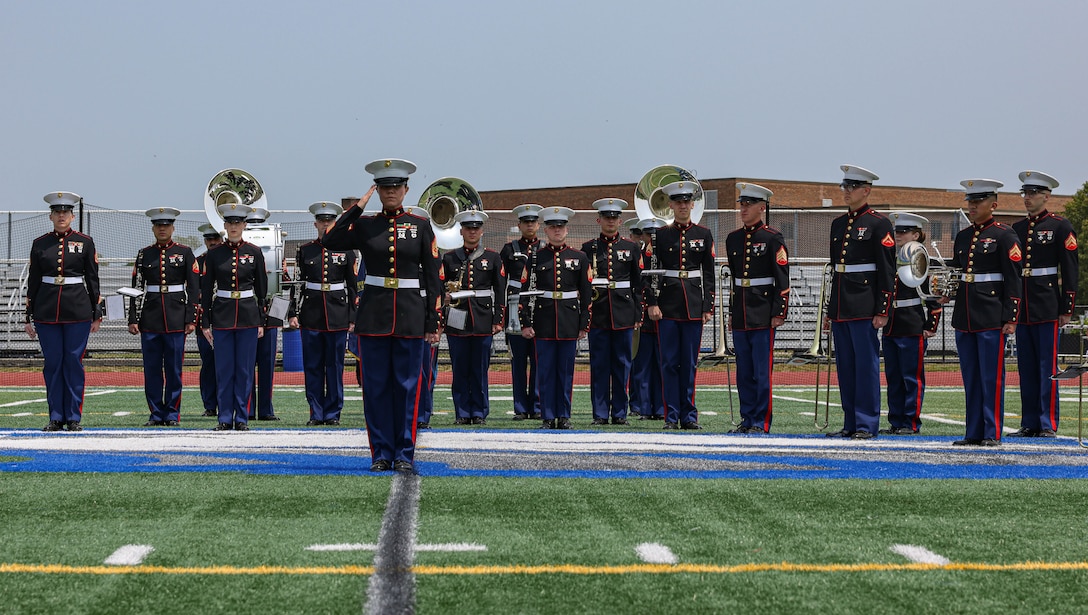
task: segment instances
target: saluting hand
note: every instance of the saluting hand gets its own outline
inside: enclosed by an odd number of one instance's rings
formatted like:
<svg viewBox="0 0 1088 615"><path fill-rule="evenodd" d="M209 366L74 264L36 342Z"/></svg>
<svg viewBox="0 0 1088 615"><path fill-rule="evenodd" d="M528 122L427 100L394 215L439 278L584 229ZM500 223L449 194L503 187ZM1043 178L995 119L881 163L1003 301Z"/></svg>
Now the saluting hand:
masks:
<svg viewBox="0 0 1088 615"><path fill-rule="evenodd" d="M360 198L357 203L353 203L348 209L357 206L364 209L369 200L372 196L376 189L376 185L372 185L363 197Z"/></svg>

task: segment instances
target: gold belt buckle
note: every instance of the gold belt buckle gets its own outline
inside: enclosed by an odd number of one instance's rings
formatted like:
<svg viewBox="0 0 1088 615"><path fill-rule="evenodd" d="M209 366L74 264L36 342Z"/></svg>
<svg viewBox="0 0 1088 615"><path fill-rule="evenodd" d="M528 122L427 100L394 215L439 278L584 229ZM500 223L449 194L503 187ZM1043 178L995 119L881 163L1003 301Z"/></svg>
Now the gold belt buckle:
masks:
<svg viewBox="0 0 1088 615"><path fill-rule="evenodd" d="M1023 269L1022 272L1022 277L1031 277L1031 269Z"/></svg>
<svg viewBox="0 0 1088 615"><path fill-rule="evenodd" d="M399 278L383 278L383 287L390 289L395 289L399 288Z"/></svg>
<svg viewBox="0 0 1088 615"><path fill-rule="evenodd" d="M611 289L616 289L616 282L614 281L609 281L608 284L608 288Z"/></svg>
<svg viewBox="0 0 1088 615"><path fill-rule="evenodd" d="M966 273L968 274L964 274L964 281L968 283L974 283L975 277L976 276L972 273Z"/></svg>
<svg viewBox="0 0 1088 615"><path fill-rule="evenodd" d="M322 283L321 286L321 290L324 291L329 291L331 285L328 283Z"/></svg>
<svg viewBox="0 0 1088 615"><path fill-rule="evenodd" d="M563 299L563 291L553 291L552 296L553 300L559 300Z"/></svg>
<svg viewBox="0 0 1088 615"><path fill-rule="evenodd" d="M742 279L741 282L741 286L745 288L750 287L751 285L751 280L749 279Z"/></svg>
<svg viewBox="0 0 1088 615"><path fill-rule="evenodd" d="M233 299L240 299L241 297L241 291L235 290L234 291L230 291L230 298Z"/></svg>
<svg viewBox="0 0 1088 615"><path fill-rule="evenodd" d="M689 276L689 272L686 270L680 270L679 273L678 277L681 279L687 279Z"/></svg>
<svg viewBox="0 0 1088 615"><path fill-rule="evenodd" d="M64 285L65 281L64 275L60 275L55 277L54 283L57 285Z"/></svg>

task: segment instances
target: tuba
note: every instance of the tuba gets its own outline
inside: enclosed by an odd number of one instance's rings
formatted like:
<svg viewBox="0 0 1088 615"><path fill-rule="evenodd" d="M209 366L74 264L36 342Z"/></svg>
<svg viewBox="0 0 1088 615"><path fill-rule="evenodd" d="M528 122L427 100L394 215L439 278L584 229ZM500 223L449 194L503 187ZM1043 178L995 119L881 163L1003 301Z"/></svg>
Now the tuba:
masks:
<svg viewBox="0 0 1088 615"><path fill-rule="evenodd" d="M444 177L435 181L424 191L417 204L428 213L439 249L450 250L464 245L460 234L460 224L454 220L454 216L462 211L483 209L482 200L478 192L465 180L453 177Z"/></svg>
<svg viewBox="0 0 1088 615"><path fill-rule="evenodd" d="M939 252L936 241L932 242L939 264L931 264L929 253L921 243L912 241L899 248L896 256L897 274L901 282L910 287L917 288L921 298L926 299L937 297L954 297L960 281L960 269L946 266Z"/></svg>
<svg viewBox="0 0 1088 615"><path fill-rule="evenodd" d="M242 204L255 208L267 208L267 200L263 189L257 180L248 172L238 169L226 169L216 174L210 181L204 195L205 213L211 225L219 232L224 232L223 219L217 209L221 204L232 203Z"/></svg>
<svg viewBox="0 0 1088 615"><path fill-rule="evenodd" d="M666 185L679 181L690 181L696 184L697 188L693 198L691 217L692 223L698 223L703 215L705 204L703 191L693 173L683 168L673 165L662 165L648 171L636 185L634 197L635 209L640 219L655 218L663 220L668 224L672 223L674 215L669 204L669 197L660 189Z"/></svg>

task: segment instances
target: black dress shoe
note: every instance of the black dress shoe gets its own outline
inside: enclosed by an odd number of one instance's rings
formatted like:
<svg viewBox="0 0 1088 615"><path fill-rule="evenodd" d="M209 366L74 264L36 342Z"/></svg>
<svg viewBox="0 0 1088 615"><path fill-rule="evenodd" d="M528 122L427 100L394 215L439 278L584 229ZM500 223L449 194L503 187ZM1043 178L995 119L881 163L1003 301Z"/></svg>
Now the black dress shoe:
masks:
<svg viewBox="0 0 1088 615"><path fill-rule="evenodd" d="M655 420L655 421L659 420L663 421L665 417L662 415L655 415L650 417L650 420Z"/></svg>
<svg viewBox="0 0 1088 615"><path fill-rule="evenodd" d="M233 430L233 424L229 423L218 423L216 427L212 431L229 431Z"/></svg>
<svg viewBox="0 0 1088 615"><path fill-rule="evenodd" d="M542 418L541 414L539 413L533 413L529 414L529 419L536 420L541 420Z"/></svg>
<svg viewBox="0 0 1088 615"><path fill-rule="evenodd" d="M522 413L515 413L512 420L518 421L522 421L528 419L529 415Z"/></svg>
<svg viewBox="0 0 1088 615"><path fill-rule="evenodd" d="M180 426L180 425L179 421L173 420L162 421L162 426L171 427L176 427Z"/></svg>
<svg viewBox="0 0 1088 615"><path fill-rule="evenodd" d="M919 433L919 430L914 430L908 427L897 427L890 431L891 435L915 435Z"/></svg>
<svg viewBox="0 0 1088 615"><path fill-rule="evenodd" d="M247 431L251 428L249 428L247 423L246 423L239 422L234 424L234 430L237 431Z"/></svg>
<svg viewBox="0 0 1088 615"><path fill-rule="evenodd" d="M639 415L637 420L641 421L648 420L653 420L653 417L649 415Z"/></svg>
<svg viewBox="0 0 1088 615"><path fill-rule="evenodd" d="M893 435L897 432L896 431L897 428L891 427L892 428L880 429L878 430L878 434L887 435Z"/></svg>
<svg viewBox="0 0 1088 615"><path fill-rule="evenodd" d="M58 421L51 421L41 430L44 432L52 432L61 431L63 428L63 423Z"/></svg>
<svg viewBox="0 0 1088 615"><path fill-rule="evenodd" d="M1022 427L1015 432L1010 433L1005 435L1007 437L1036 437L1038 434L1038 430L1028 428Z"/></svg>
<svg viewBox="0 0 1088 615"><path fill-rule="evenodd" d="M874 439L876 435L866 431L858 431L853 433L850 437L851 439L860 440Z"/></svg>
<svg viewBox="0 0 1088 615"><path fill-rule="evenodd" d="M324 425L324 421L318 420L314 420L310 419L312 420L307 421L306 426L319 426Z"/></svg>
<svg viewBox="0 0 1088 615"><path fill-rule="evenodd" d="M826 437L840 437L847 438L852 436L854 432L851 432L845 429L840 430L836 432L830 432L825 434Z"/></svg>
<svg viewBox="0 0 1088 615"><path fill-rule="evenodd" d="M339 426L341 423L339 419L327 419L323 421L323 424L327 426Z"/></svg>
<svg viewBox="0 0 1088 615"><path fill-rule="evenodd" d="M1046 429L1041 429L1036 433L1036 437L1043 438L1056 438L1056 433L1054 430Z"/></svg>
<svg viewBox="0 0 1088 615"><path fill-rule="evenodd" d="M681 429L688 430L702 430L703 428L696 422L686 422L681 424Z"/></svg>
<svg viewBox="0 0 1088 615"><path fill-rule="evenodd" d="M665 422L663 426L664 431L665 430L678 430L679 426L675 423L669 422Z"/></svg>
<svg viewBox="0 0 1088 615"><path fill-rule="evenodd" d="M71 432L75 432L82 431L83 429L79 421L67 421L67 430Z"/></svg>
<svg viewBox="0 0 1088 615"><path fill-rule="evenodd" d="M986 438L980 441L980 445L990 447L1000 446L1000 441L992 438Z"/></svg>
<svg viewBox="0 0 1088 615"><path fill-rule="evenodd" d="M733 428L726 433L730 434L744 434L748 433L748 427L740 426Z"/></svg>
<svg viewBox="0 0 1088 615"><path fill-rule="evenodd" d="M392 470L392 465L389 461L385 460L375 460L370 467L370 472L383 472Z"/></svg>
<svg viewBox="0 0 1088 615"><path fill-rule="evenodd" d="M281 421L280 417L273 415L268 415L266 416L261 416L257 417L257 421Z"/></svg>
<svg viewBox="0 0 1088 615"><path fill-rule="evenodd" d="M457 417L454 422L455 425L466 425L471 424L471 419L466 417Z"/></svg>
<svg viewBox="0 0 1088 615"><path fill-rule="evenodd" d="M419 429L420 430L430 429L431 427L429 423L427 422L417 422L416 428L418 432Z"/></svg>
<svg viewBox="0 0 1088 615"><path fill-rule="evenodd" d="M978 446L982 444L982 440L978 439L966 438L952 442L954 446Z"/></svg>
<svg viewBox="0 0 1088 615"><path fill-rule="evenodd" d="M207 417L215 417L219 416L217 410L213 410L209 409L210 410L205 410L202 415L202 416Z"/></svg>
<svg viewBox="0 0 1088 615"><path fill-rule="evenodd" d="M394 461L393 467L394 471L401 473L407 473L409 474L414 473L414 467L412 462L402 460Z"/></svg>
<svg viewBox="0 0 1088 615"><path fill-rule="evenodd" d="M569 418L557 418L556 423L555 429L566 430L571 429L571 423Z"/></svg>
<svg viewBox="0 0 1088 615"><path fill-rule="evenodd" d="M150 420L143 425L143 426L147 427L156 426L162 426L166 423L164 421Z"/></svg>
<svg viewBox="0 0 1088 615"><path fill-rule="evenodd" d="M472 417L471 420L471 424L478 425L482 425L486 424L486 420L482 417Z"/></svg>
<svg viewBox="0 0 1088 615"><path fill-rule="evenodd" d="M612 418L611 420L611 424L616 425L628 425L630 424L627 419L619 418Z"/></svg>
<svg viewBox="0 0 1088 615"><path fill-rule="evenodd" d="M592 421L591 425L596 426L604 425L608 425L608 420L606 419L596 418Z"/></svg>
<svg viewBox="0 0 1088 615"><path fill-rule="evenodd" d="M542 429L555 429L555 421L543 420L541 425L537 428Z"/></svg>

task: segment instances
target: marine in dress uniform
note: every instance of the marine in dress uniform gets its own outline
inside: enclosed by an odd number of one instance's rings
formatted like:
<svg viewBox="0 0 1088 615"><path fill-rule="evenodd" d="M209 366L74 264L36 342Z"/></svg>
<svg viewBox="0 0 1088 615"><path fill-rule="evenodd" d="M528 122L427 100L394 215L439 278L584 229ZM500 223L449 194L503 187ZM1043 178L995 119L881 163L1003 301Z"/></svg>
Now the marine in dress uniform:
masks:
<svg viewBox="0 0 1088 615"><path fill-rule="evenodd" d="M519 307L523 338L536 340L537 376L536 386L541 406L542 422L540 428L570 429L571 401L577 341L586 337L589 327L592 290L590 264L585 254L566 245L567 224L574 211L564 207L546 207L541 212L548 243L533 254L523 275Z"/></svg>
<svg viewBox="0 0 1088 615"><path fill-rule="evenodd" d="M92 238L71 229L74 208L81 200L81 196L67 192L51 192L43 198L49 205L53 230L33 240L28 265L26 319L25 330L32 339L38 336L44 359L43 376L45 381L50 420L42 431L80 431L85 380L83 358L90 333L98 330L101 320L98 257Z"/></svg>
<svg viewBox="0 0 1088 615"><path fill-rule="evenodd" d="M649 293L647 297L649 318L658 321L661 362L666 410L664 429L700 429L695 401L696 368L704 324L712 317L715 302L715 260L714 239L710 229L691 222L691 211L697 185L690 181L678 181L660 188L669 198L675 217L673 222L657 231L654 248L659 265L664 271L658 281L660 294Z"/></svg>
<svg viewBox="0 0 1088 615"><path fill-rule="evenodd" d="M766 225L764 218L772 191L762 186L745 182L735 184L739 190L738 202L742 227L730 233L726 239L726 250L731 276L730 311L729 315L736 358L737 387L740 405L741 423L730 433L770 433L773 406L772 397L773 350L775 329L783 324L787 316L790 289L788 252L781 232Z"/></svg>
<svg viewBox="0 0 1088 615"><path fill-rule="evenodd" d="M1058 371L1057 362L1059 330L1071 320L1079 280L1078 247L1077 238L1070 221L1047 211L1046 204L1053 189L1059 186L1057 179L1038 171L1023 171L1019 176L1027 218L1012 224L1023 250L1022 289L1016 341L1021 400L1021 424L1019 430L1007 435L1021 437L1055 437L1059 422L1059 398L1058 381L1049 378Z"/></svg>
<svg viewBox="0 0 1088 615"><path fill-rule="evenodd" d="M276 421L281 420L275 415L273 403L274 376L278 345L279 329L284 325L283 320L267 315L271 300L269 296L268 303L263 309L266 315L262 335L257 339L256 374L254 381L253 402L249 418L261 421ZM246 226L265 224L271 213L264 208L253 208L246 218Z"/></svg>
<svg viewBox="0 0 1088 615"><path fill-rule="evenodd" d="M936 334L942 312L942 305L933 297L922 298L917 288L904 283L897 274L895 281L894 298L887 323L883 330L882 345L885 362L885 375L887 383L888 428L879 430L879 434L898 435L918 434L921 428L921 412L925 389L924 359L929 338ZM900 249L909 242L925 242L924 226L930 221L919 215L906 212L892 212L890 216L894 226L896 248Z"/></svg>
<svg viewBox="0 0 1088 615"><path fill-rule="evenodd" d="M150 416L144 426L179 426L182 391L182 374L186 336L195 330L197 307L200 295L200 270L191 247L173 242L174 222L180 211L174 208L156 207L145 212L152 222L155 243L140 250L137 254L132 277L132 287L144 290L142 297L129 299L128 331L140 335L146 398Z"/></svg>
<svg viewBox="0 0 1088 615"><path fill-rule="evenodd" d="M357 206L349 208L321 240L326 248L334 250L359 249L366 273L355 325L362 363L364 410L372 459L371 471L413 471L418 404L421 384L422 338L435 345L439 337L441 294L438 249L431 226L426 219L405 212L402 206L408 187L408 177L417 167L407 160L387 159L370 162L365 169L373 175L383 209L375 215L361 216L362 208L370 193Z"/></svg>
<svg viewBox="0 0 1088 615"><path fill-rule="evenodd" d="M960 182L966 190L968 217L973 224L957 233L954 244L953 266L962 269L961 281L956 293L952 324L956 331L956 341L966 398L966 433L964 439L955 441L954 445L973 445L992 446L1000 444L1004 409L1004 353L1007 336L1015 333L1020 306L1022 249L1013 229L994 220L993 212L997 204L997 190L1004 184L994 180L977 179Z"/></svg>
<svg viewBox="0 0 1088 615"><path fill-rule="evenodd" d="M841 401L844 413L844 425L841 431L825 434L830 437L873 438L878 434L881 404L880 383L880 361L878 331L886 325L894 291L894 236L892 224L887 217L871 209L867 202L874 181L880 179L869 170L852 165L841 165L844 176L840 186L849 211L832 222L830 248L832 277L827 316L831 323Z"/></svg>
<svg viewBox="0 0 1088 615"><path fill-rule="evenodd" d="M333 251L325 248L319 241L343 211L340 205L329 202L316 202L309 207L318 236L316 240L299 246L296 257L296 291L289 313L289 325L300 330L305 388L309 411L308 426L339 425L344 401L343 380L345 353L348 335L355 329L357 283L355 251Z"/></svg>
<svg viewBox="0 0 1088 615"><path fill-rule="evenodd" d="M248 420L252 407L257 345L266 317L263 308L267 294L267 278L263 253L259 247L242 239L246 216L252 208L238 203L224 203L217 208L224 220L227 241L207 253L201 277L201 300L204 317L202 324L204 337L212 343L215 354L216 376L218 387L218 424L215 431L248 430Z"/></svg>
<svg viewBox="0 0 1088 615"><path fill-rule="evenodd" d="M518 296L522 287L521 279L527 264L544 243L537 236L541 206L536 204L522 204L512 210L517 219L521 237L504 245L499 252L508 278L507 299L508 306L518 304ZM535 346L535 340L522 337L519 333L509 333L505 336L511 360L511 378L513 390L514 420L540 419L540 404L536 389L536 376L537 370Z"/></svg>
<svg viewBox="0 0 1088 615"><path fill-rule="evenodd" d="M646 283L643 288L643 306L637 348L632 362L630 394L632 411L639 415L639 420L664 420L665 412L664 384L662 379L660 348L657 321L648 317L648 303L646 297L650 292L657 296L659 289L660 276L648 275L659 265L652 250L657 230L665 226L665 221L657 218L639 220L638 226L642 233L643 240L641 244L644 265L643 276Z"/></svg>
<svg viewBox="0 0 1088 615"><path fill-rule="evenodd" d="M593 204L598 213L597 222L601 229L599 237L584 243L580 248L589 258L592 273L593 297L589 335L592 425L627 425L628 391L632 359L633 331L642 319L642 255L639 245L619 235L620 217L627 205L626 201L616 198L597 199Z"/></svg>
<svg viewBox="0 0 1088 615"><path fill-rule="evenodd" d="M452 368L452 396L457 420L474 424L485 424L489 413L488 375L493 335L502 330L506 306L504 299L507 285L506 273L498 252L480 246L484 223L489 217L484 211L469 210L460 212L454 218L459 225L464 246L448 251L442 258L442 277L446 284L448 305L444 331L447 337Z"/></svg>
<svg viewBox="0 0 1088 615"><path fill-rule="evenodd" d="M199 373L199 388L204 409L203 416L210 417L218 417L218 390L216 381L214 351L211 344L202 333L204 328L210 327L203 312L201 303L198 299L197 306L198 317L197 324L200 331L195 337L201 362ZM204 271L204 264L207 252L223 243L223 235L210 224L204 224L197 228L202 235L206 251L195 258L200 272Z"/></svg>

